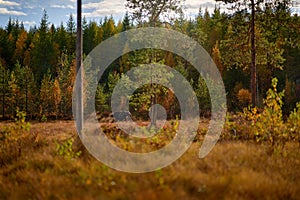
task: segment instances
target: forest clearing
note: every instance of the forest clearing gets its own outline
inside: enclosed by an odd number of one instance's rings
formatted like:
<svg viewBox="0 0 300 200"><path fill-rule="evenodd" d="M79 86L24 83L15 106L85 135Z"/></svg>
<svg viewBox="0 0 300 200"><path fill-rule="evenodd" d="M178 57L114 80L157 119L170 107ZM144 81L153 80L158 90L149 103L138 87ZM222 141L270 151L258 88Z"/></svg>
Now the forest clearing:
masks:
<svg viewBox="0 0 300 200"><path fill-rule="evenodd" d="M32 123L29 131L10 133L12 143L5 143L2 135L1 142L0 199L116 199L204 199L299 199L300 191L300 173L299 169L300 163L300 153L299 142L288 142L285 146L284 150L276 153L270 153L268 144L258 144L254 141L221 139L210 154L202 160L198 156L201 141L195 140L187 152L178 160L168 167L153 172L141 174L134 174L116 171L106 166L85 152L80 142L76 137L74 121L54 121L42 123ZM1 131L11 123L0 123ZM200 130L207 126L207 121L200 124ZM129 139L123 139L123 145L130 143ZM166 141L158 141L156 145ZM196 138L201 138L201 132Z"/></svg>
<svg viewBox="0 0 300 200"><path fill-rule="evenodd" d="M191 0L123 0L126 11L122 18L115 17L91 18L81 9L109 2L104 0L98 4L77 0L77 22L71 13L68 20L59 24L51 23L45 8L39 23L25 28L25 22L16 18L9 18L4 28L0 27L0 199L50 199L149 200L172 199L184 200L211 199L300 199L300 27L299 2L290 0L217 0L212 8L210 4L197 4L197 11L192 14L186 14L186 6L191 6ZM0 7L0 18L3 11L25 17L25 13ZM10 9L22 5L18 2L0 1L0 6L11 5ZM48 5L51 11L61 8L75 8L74 5ZM127 155L145 157L130 164ZM117 154L102 141L121 150ZM155 162L165 161L169 163L153 167ZM109 160L104 161L95 155L95 151ZM119 166L112 165L115 157ZM174 142L175 149L167 149ZM135 169L147 165L145 170ZM105 140L98 141L100 134ZM199 6L210 5L210 9ZM160 154L154 153L167 148ZM85 138L92 142L87 145ZM208 150L201 153L202 147ZM177 153L186 150L182 155ZM101 151L95 147L102 147Z"/></svg>

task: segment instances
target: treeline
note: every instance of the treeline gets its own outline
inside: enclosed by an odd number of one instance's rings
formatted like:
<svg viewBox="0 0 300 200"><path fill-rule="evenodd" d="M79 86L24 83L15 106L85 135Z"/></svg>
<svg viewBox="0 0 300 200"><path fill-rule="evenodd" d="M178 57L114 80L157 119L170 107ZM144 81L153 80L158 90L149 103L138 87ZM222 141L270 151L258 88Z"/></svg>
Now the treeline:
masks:
<svg viewBox="0 0 300 200"><path fill-rule="evenodd" d="M30 30L26 30L21 22L10 18L6 27L0 29L0 78L1 98L0 102L2 118L12 118L15 114L17 108L26 112L29 117L34 118L48 117L63 118L68 118L72 117L72 95L76 72L75 52L76 46L76 25L72 14L65 26L63 23L58 27L50 24L45 10L38 27L31 27ZM123 30L124 25L122 23L116 24L112 17L106 18L100 23L83 21L84 39L83 51L86 56L98 43Z"/></svg>
<svg viewBox="0 0 300 200"><path fill-rule="evenodd" d="M75 67L76 25L72 14L65 26L63 23L57 27L49 23L47 14L45 10L38 27L32 27L28 30L17 20L10 19L5 27L0 29L0 101L1 115L4 119L13 117L17 108L27 113L29 117L36 118L48 117L63 118L72 118L72 94L76 71ZM250 66L251 62L250 39L250 14L246 12L222 13L217 7L211 15L208 11L200 8L198 15L194 18L186 18L182 15L168 23L160 22L157 26L174 29L188 35L197 41L208 51L215 62L221 73L226 87L228 108L232 111L236 111L250 104L251 99L250 86ZM288 113L300 99L300 16L292 15L288 7L279 5L263 7L256 15L256 43L259 101L261 105L267 91L270 86L272 77L277 77L279 81L279 89L285 89L285 100L284 113ZM126 71L133 67L150 61L147 49L126 54L114 62L102 78L96 94L96 109L101 112L110 111L110 98L115 84ZM127 13L121 21L116 22L113 17L106 17L98 22L83 20L83 51L85 56L101 42L117 33L141 26L147 26L147 24L133 24ZM184 75L190 82L198 96L202 113L208 112L210 108L209 94L202 78L190 64L182 58L169 52L157 51L155 55L155 62L165 64L176 69ZM135 111L140 114L142 110L147 110L152 100L138 94L144 94L148 91L150 86L146 86L138 91L133 97L131 105L136 107ZM158 101L173 110L173 114L179 112L178 108L171 108L177 102L171 92L163 88L156 87L152 92L161 97Z"/></svg>

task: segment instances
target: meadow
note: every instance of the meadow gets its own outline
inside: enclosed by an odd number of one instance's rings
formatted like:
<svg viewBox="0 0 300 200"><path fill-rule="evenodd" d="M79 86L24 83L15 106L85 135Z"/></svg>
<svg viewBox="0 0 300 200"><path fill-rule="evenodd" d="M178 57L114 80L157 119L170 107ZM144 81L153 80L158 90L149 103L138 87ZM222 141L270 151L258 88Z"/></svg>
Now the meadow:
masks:
<svg viewBox="0 0 300 200"><path fill-rule="evenodd" d="M82 23L82 45L76 39L76 31L80 29L71 13L68 21L57 25L49 21L49 17L45 9L39 24L26 30L20 18L8 18L6 27L0 28L0 111L0 168L0 199L54 199L147 200L174 199L182 200L207 199L300 199L300 36L300 15L292 12L293 1L258 1L222 0L218 2L231 3L233 7L228 13L216 5L212 12L199 6L199 12L192 17L184 14L181 0L148 1L142 0L127 0L125 7L129 12L120 20L112 16L96 21L83 18ZM98 70L104 72L94 93L90 91L87 83L94 82L93 74L99 72L91 67L99 58L88 60L84 67L83 95L85 104L90 105L86 99L94 99L96 112L103 115L112 113L111 102L115 86L122 80L127 80L122 86L127 89L138 86L130 98L130 111L134 120L139 120L140 125L149 119L149 108L155 104L162 105L166 110L170 120L158 134L150 138L142 139L133 138L121 132L111 120L101 123L104 132L111 143L127 151L134 152L150 152L164 147L174 138L178 125L176 120L182 108L174 91L152 81L152 77L163 77L162 81L166 83L176 80L169 70L159 70L148 74L141 70L136 70L136 78L131 78L125 74L140 65L159 64L169 66L180 73L190 83L196 95L199 105L201 120L197 134L191 146L178 160L166 167L149 173L135 174L117 171L108 167L90 155L77 135L74 121L62 119L72 119L72 113L74 84L80 64L81 50L84 58L89 58L101 43L115 35L141 27L153 27L177 31L200 44L211 57L211 60L196 53L194 45L174 43L172 38L157 34L155 38L171 48L145 48L130 50L131 44L148 42L147 37L128 37L126 43L114 43L103 52L117 52L121 49L124 54L115 59L106 70ZM221 136L213 150L204 158L200 159L198 154L208 127L208 119L211 115L212 102L220 102L210 96L220 90L220 82L213 79L211 68L200 73L189 59L203 61L203 66L215 66L220 72L226 91L227 103L219 103L217 111L221 108L228 112L225 125ZM151 84L145 84L141 81L144 76L151 76ZM172 13L177 15L174 19L163 20ZM185 56L178 54L186 50ZM205 62L214 61L214 65ZM196 106L188 101L191 106Z"/></svg>
<svg viewBox="0 0 300 200"><path fill-rule="evenodd" d="M207 126L207 120L201 120L198 133L192 145L182 157L168 167L148 173L134 174L116 171L106 166L94 158L87 152L76 134L74 121L57 121L21 123L11 122L0 122L0 199L98 199L102 200L111 199L139 199L143 200L158 199L300 199L300 152L299 143L294 141L288 141L282 150L270 153L270 145L266 142L258 143L252 140L236 139L225 137L225 132L212 151L203 159L198 158L199 149ZM132 144L130 138L122 137L118 140L110 137L115 144L130 149L126 143ZM164 138L147 143L155 148L160 148L166 144Z"/></svg>

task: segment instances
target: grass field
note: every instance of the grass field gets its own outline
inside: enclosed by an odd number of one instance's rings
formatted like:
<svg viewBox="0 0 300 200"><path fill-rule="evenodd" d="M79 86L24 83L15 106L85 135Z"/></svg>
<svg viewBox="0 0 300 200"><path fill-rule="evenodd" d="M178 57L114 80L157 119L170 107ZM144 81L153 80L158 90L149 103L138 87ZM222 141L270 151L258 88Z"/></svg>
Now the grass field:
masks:
<svg viewBox="0 0 300 200"><path fill-rule="evenodd" d="M107 167L89 155L76 137L74 121L55 121L43 123L31 123L30 131L16 131L8 135L5 127L10 127L13 123L0 123L1 136L0 163L0 199L98 199L102 200L111 199L138 199L142 200L159 199L270 199L300 199L300 149L298 143L288 143L283 150L277 153L270 154L266 144L259 144L249 141L219 141L213 150L208 156L203 159L198 158L199 149L201 145L199 141L195 141L186 153L178 160L168 167L150 173L138 174L133 174L116 171Z"/></svg>

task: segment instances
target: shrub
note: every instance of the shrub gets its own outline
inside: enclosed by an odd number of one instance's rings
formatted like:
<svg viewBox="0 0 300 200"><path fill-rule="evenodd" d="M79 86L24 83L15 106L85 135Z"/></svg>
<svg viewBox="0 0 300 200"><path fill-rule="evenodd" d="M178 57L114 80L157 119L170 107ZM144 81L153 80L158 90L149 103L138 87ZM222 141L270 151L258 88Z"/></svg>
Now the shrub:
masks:
<svg viewBox="0 0 300 200"><path fill-rule="evenodd" d="M43 114L40 120L40 122L47 122L47 116L44 114Z"/></svg>
<svg viewBox="0 0 300 200"><path fill-rule="evenodd" d="M16 126L17 129L26 130L24 131L29 131L30 129L30 123L28 122L26 122L26 112L20 111L19 112L19 108L17 108L16 111L16 117L18 118L15 118Z"/></svg>
<svg viewBox="0 0 300 200"><path fill-rule="evenodd" d="M21 111L20 112L18 108L16 110L16 115L15 124L1 128L0 133L0 165L4 165L9 164L16 161L20 158L24 148L30 146L30 147L35 146L32 144L35 144L37 135L29 133L30 127L30 123L29 123L25 121L26 117L26 113Z"/></svg>
<svg viewBox="0 0 300 200"><path fill-rule="evenodd" d="M251 100L251 94L249 90L247 89L240 89L238 92L237 96L239 103L242 108L248 106L250 104Z"/></svg>
<svg viewBox="0 0 300 200"><path fill-rule="evenodd" d="M298 141L300 144L300 102L298 102L295 109L291 112L289 116L286 125L287 123L287 129L289 132L290 140L291 138L294 142L295 141L299 140Z"/></svg>
<svg viewBox="0 0 300 200"><path fill-rule="evenodd" d="M243 113L242 113L235 114L227 114L226 119L224 130L224 131L221 137L225 140L247 140L252 139L254 138L254 134L249 127L253 126L249 120L245 120Z"/></svg>
<svg viewBox="0 0 300 200"><path fill-rule="evenodd" d="M266 141L269 143L272 151L276 150L279 148L283 148L288 138L288 136L282 115L282 109L283 103L282 99L284 96L284 91L280 92L277 92L277 82L279 81L275 77L272 81L272 87L268 90L266 99L264 99L264 107L263 112L259 113L257 108L252 108L244 109L244 115L248 120L252 121L251 131L255 134L257 142Z"/></svg>
<svg viewBox="0 0 300 200"><path fill-rule="evenodd" d="M81 151L79 151L75 152L73 149L74 139L72 138L71 138L67 139L67 140L60 144L57 143L57 148L56 146L57 152L57 154L66 158L70 160L78 157L81 155Z"/></svg>

